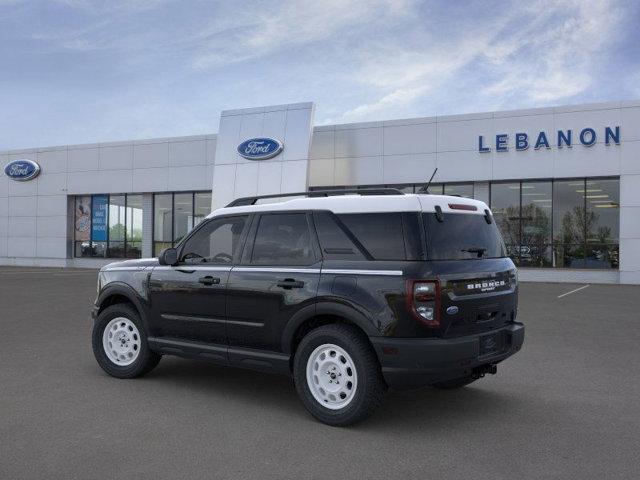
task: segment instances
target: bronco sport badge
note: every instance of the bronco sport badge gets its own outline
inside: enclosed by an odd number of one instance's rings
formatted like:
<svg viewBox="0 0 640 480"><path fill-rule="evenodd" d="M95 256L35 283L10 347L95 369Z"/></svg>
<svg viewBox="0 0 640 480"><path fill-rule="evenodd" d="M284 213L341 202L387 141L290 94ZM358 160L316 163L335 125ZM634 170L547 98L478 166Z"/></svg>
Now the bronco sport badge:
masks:
<svg viewBox="0 0 640 480"><path fill-rule="evenodd" d="M506 285L506 281L502 280L498 281L487 281L479 283L475 283L467 284L466 287L467 290L479 290L483 292L494 291L497 287L501 287Z"/></svg>

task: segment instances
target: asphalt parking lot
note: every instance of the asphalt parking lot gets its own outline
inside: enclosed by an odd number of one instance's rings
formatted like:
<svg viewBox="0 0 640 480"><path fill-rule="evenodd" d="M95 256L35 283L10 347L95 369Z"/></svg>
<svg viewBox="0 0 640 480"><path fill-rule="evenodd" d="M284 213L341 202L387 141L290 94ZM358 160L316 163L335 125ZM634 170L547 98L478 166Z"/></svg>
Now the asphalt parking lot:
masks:
<svg viewBox="0 0 640 480"><path fill-rule="evenodd" d="M443 479L562 478L589 479L638 478L640 442L640 287L592 285L567 296L557 297L581 286L570 284L521 284L520 317L528 329L523 351L499 367L498 373L459 391L424 390L389 394L385 405L368 422L346 429L327 427L313 420L299 403L290 379L165 356L154 372L141 379L123 381L109 377L95 364L90 345L90 307L95 295L95 271L0 267L0 479L98 479L147 478L151 479L250 478L270 479L433 478Z"/></svg>

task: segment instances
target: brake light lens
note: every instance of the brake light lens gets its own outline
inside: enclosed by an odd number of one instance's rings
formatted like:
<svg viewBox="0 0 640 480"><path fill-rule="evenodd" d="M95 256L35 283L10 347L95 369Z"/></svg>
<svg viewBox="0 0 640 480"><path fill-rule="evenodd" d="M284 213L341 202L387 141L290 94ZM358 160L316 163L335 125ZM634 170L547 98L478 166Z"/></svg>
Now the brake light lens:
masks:
<svg viewBox="0 0 640 480"><path fill-rule="evenodd" d="M460 204L456 203L454 204L448 204L449 208L453 210L476 211L477 211L477 207L473 205L465 204Z"/></svg>
<svg viewBox="0 0 640 480"><path fill-rule="evenodd" d="M430 327L438 327L440 324L440 293L439 282L434 280L422 280L418 281L409 281L408 288L407 297L410 309L416 319Z"/></svg>

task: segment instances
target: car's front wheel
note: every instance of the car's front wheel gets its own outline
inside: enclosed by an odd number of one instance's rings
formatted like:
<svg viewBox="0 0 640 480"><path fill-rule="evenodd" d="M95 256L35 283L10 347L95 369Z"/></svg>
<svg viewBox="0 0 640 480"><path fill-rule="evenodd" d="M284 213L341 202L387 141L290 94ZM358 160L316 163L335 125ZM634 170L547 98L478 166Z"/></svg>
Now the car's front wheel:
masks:
<svg viewBox="0 0 640 480"><path fill-rule="evenodd" d="M98 316L94 324L92 336L92 343L94 355L98 363L105 372L117 378L133 378L143 375L153 369L161 359L161 355L150 350L147 344L147 335L138 313L133 307L127 304L115 304L104 309Z"/></svg>
<svg viewBox="0 0 640 480"><path fill-rule="evenodd" d="M297 392L307 410L315 417L324 423L335 426L346 426L363 420L370 416L382 402L386 388L376 355L364 334L353 326L340 324L334 324L320 327L308 333L299 344L294 360L294 378Z"/></svg>

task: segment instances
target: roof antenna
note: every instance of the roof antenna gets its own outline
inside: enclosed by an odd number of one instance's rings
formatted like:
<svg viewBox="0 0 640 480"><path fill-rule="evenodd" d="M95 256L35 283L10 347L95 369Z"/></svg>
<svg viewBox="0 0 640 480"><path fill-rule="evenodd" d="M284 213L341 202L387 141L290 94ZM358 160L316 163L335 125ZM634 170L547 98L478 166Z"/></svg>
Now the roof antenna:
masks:
<svg viewBox="0 0 640 480"><path fill-rule="evenodd" d="M431 183L437 172L438 168L436 167L426 186L420 188L419 193L429 193L428 189Z"/></svg>

